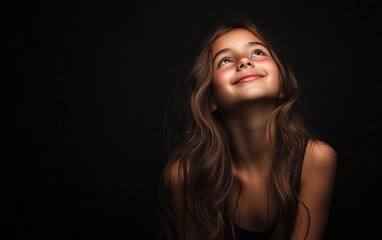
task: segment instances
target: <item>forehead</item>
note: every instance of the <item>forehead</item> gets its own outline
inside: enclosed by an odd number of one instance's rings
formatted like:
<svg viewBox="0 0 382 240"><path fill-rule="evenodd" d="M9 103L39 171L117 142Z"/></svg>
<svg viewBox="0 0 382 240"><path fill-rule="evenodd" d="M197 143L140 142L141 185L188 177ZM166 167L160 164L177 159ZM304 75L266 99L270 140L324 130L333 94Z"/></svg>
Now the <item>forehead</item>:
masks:
<svg viewBox="0 0 382 240"><path fill-rule="evenodd" d="M240 48L250 42L258 42L263 43L260 39L251 32L248 30L241 28L236 28L238 29L234 29L219 37L215 40L212 46L212 55L214 55L219 51L226 48Z"/></svg>

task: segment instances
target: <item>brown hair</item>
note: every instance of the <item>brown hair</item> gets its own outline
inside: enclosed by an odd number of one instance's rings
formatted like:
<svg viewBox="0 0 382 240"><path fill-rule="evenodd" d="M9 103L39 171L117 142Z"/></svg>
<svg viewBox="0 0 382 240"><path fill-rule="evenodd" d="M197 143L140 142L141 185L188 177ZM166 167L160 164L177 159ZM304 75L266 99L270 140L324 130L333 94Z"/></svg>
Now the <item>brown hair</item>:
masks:
<svg viewBox="0 0 382 240"><path fill-rule="evenodd" d="M249 30L261 40L268 48L279 69L281 85L283 94L280 99L270 122L275 126L275 133L273 139L274 147L269 188L276 207L274 219L272 239L288 239L294 227L294 221L299 201L301 171L306 142L311 136L305 125L299 109L299 90L297 81L290 67L281 56L279 51L269 37L252 20L240 19L228 26L220 26L206 39L193 67L188 80L189 87L184 99L185 107L185 123L181 138L176 140L176 146L172 148L169 159L163 172L162 183L160 216L163 234L170 239L174 239L173 215L168 201L171 189L170 184L172 178L170 169L177 168L181 181L186 209L197 225L201 235L202 239L218 239L235 238L234 227L228 211L227 200L231 192L234 179L232 168L231 147L230 138L223 121L216 112L211 112L212 81L213 75L211 50L214 40L235 28L243 28Z"/></svg>

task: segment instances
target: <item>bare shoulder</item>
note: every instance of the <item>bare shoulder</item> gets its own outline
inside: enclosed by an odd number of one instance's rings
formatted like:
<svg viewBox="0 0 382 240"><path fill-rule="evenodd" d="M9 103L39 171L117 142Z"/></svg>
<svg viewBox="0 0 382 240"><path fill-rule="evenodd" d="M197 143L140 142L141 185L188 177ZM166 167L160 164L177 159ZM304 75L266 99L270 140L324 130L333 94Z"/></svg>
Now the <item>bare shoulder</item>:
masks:
<svg viewBox="0 0 382 240"><path fill-rule="evenodd" d="M331 171L329 172L335 171L335 170L337 163L337 154L333 147L322 141L316 140L310 140L308 143L304 159L304 166L307 170L311 169L318 170Z"/></svg>
<svg viewBox="0 0 382 240"><path fill-rule="evenodd" d="M176 160L169 164L166 170L165 181L169 191L169 197L170 195L169 204L170 208L173 213L176 239L189 240L200 239L199 232L198 228L190 214L188 206L186 208L187 202L190 202L190 195L186 194L186 190L184 188L186 166L187 162L184 162L180 160Z"/></svg>
<svg viewBox="0 0 382 240"><path fill-rule="evenodd" d="M323 181L323 179L330 179L334 180L335 172L336 174L337 160L337 155L335 150L331 146L326 143L322 141L316 140L310 140L308 143L304 158L302 173L302 183L306 183L309 179L313 181Z"/></svg>

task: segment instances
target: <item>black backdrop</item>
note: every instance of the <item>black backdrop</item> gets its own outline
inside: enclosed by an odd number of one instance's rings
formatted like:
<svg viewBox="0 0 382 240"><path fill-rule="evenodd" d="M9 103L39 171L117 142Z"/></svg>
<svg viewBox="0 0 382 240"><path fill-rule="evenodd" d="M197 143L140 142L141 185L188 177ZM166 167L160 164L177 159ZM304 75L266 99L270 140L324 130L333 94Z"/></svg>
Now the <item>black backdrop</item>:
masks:
<svg viewBox="0 0 382 240"><path fill-rule="evenodd" d="M3 107L1 129L1 222L0 239L26 239L34 237L50 239L156 239L158 234L158 222L155 215L155 200L159 171L163 164L164 158L160 133L163 126L163 115L166 105L181 87L202 40L215 24L223 23L237 16L249 16L276 34L290 48L292 63L301 82L312 113L312 125L335 138L339 159L338 172L331 217L328 226L327 239L373 239L380 232L381 200L379 194L381 187L381 126L380 102L381 88L380 70L381 62L381 46L380 3L364 1L248 1L209 1L188 3L155 1L88 1L2 1L2 47L3 69L1 89Z"/></svg>

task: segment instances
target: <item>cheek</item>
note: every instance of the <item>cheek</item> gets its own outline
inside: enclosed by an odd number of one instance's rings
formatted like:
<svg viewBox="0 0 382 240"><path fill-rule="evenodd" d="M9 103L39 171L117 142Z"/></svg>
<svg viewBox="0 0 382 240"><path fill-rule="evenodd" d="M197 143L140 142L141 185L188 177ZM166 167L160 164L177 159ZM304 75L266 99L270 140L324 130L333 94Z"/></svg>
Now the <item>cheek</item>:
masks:
<svg viewBox="0 0 382 240"><path fill-rule="evenodd" d="M215 72L214 75L214 79L213 77L214 84L218 85L227 84L225 83L229 82L231 75L230 71L229 71L226 69L222 69L220 70Z"/></svg>
<svg viewBox="0 0 382 240"><path fill-rule="evenodd" d="M281 80L280 73L278 67L276 63L272 61L271 61L268 63L267 64L268 73L271 77L271 81L270 83L281 90Z"/></svg>
<svg viewBox="0 0 382 240"><path fill-rule="evenodd" d="M269 74L275 75L279 75L279 71L278 67L276 63L273 59L269 59L266 61L264 61L262 66L266 69Z"/></svg>
<svg viewBox="0 0 382 240"><path fill-rule="evenodd" d="M232 77L232 73L231 73L227 70L220 70L214 74L213 83L213 90L216 95L217 92L221 92L221 91L229 86Z"/></svg>

